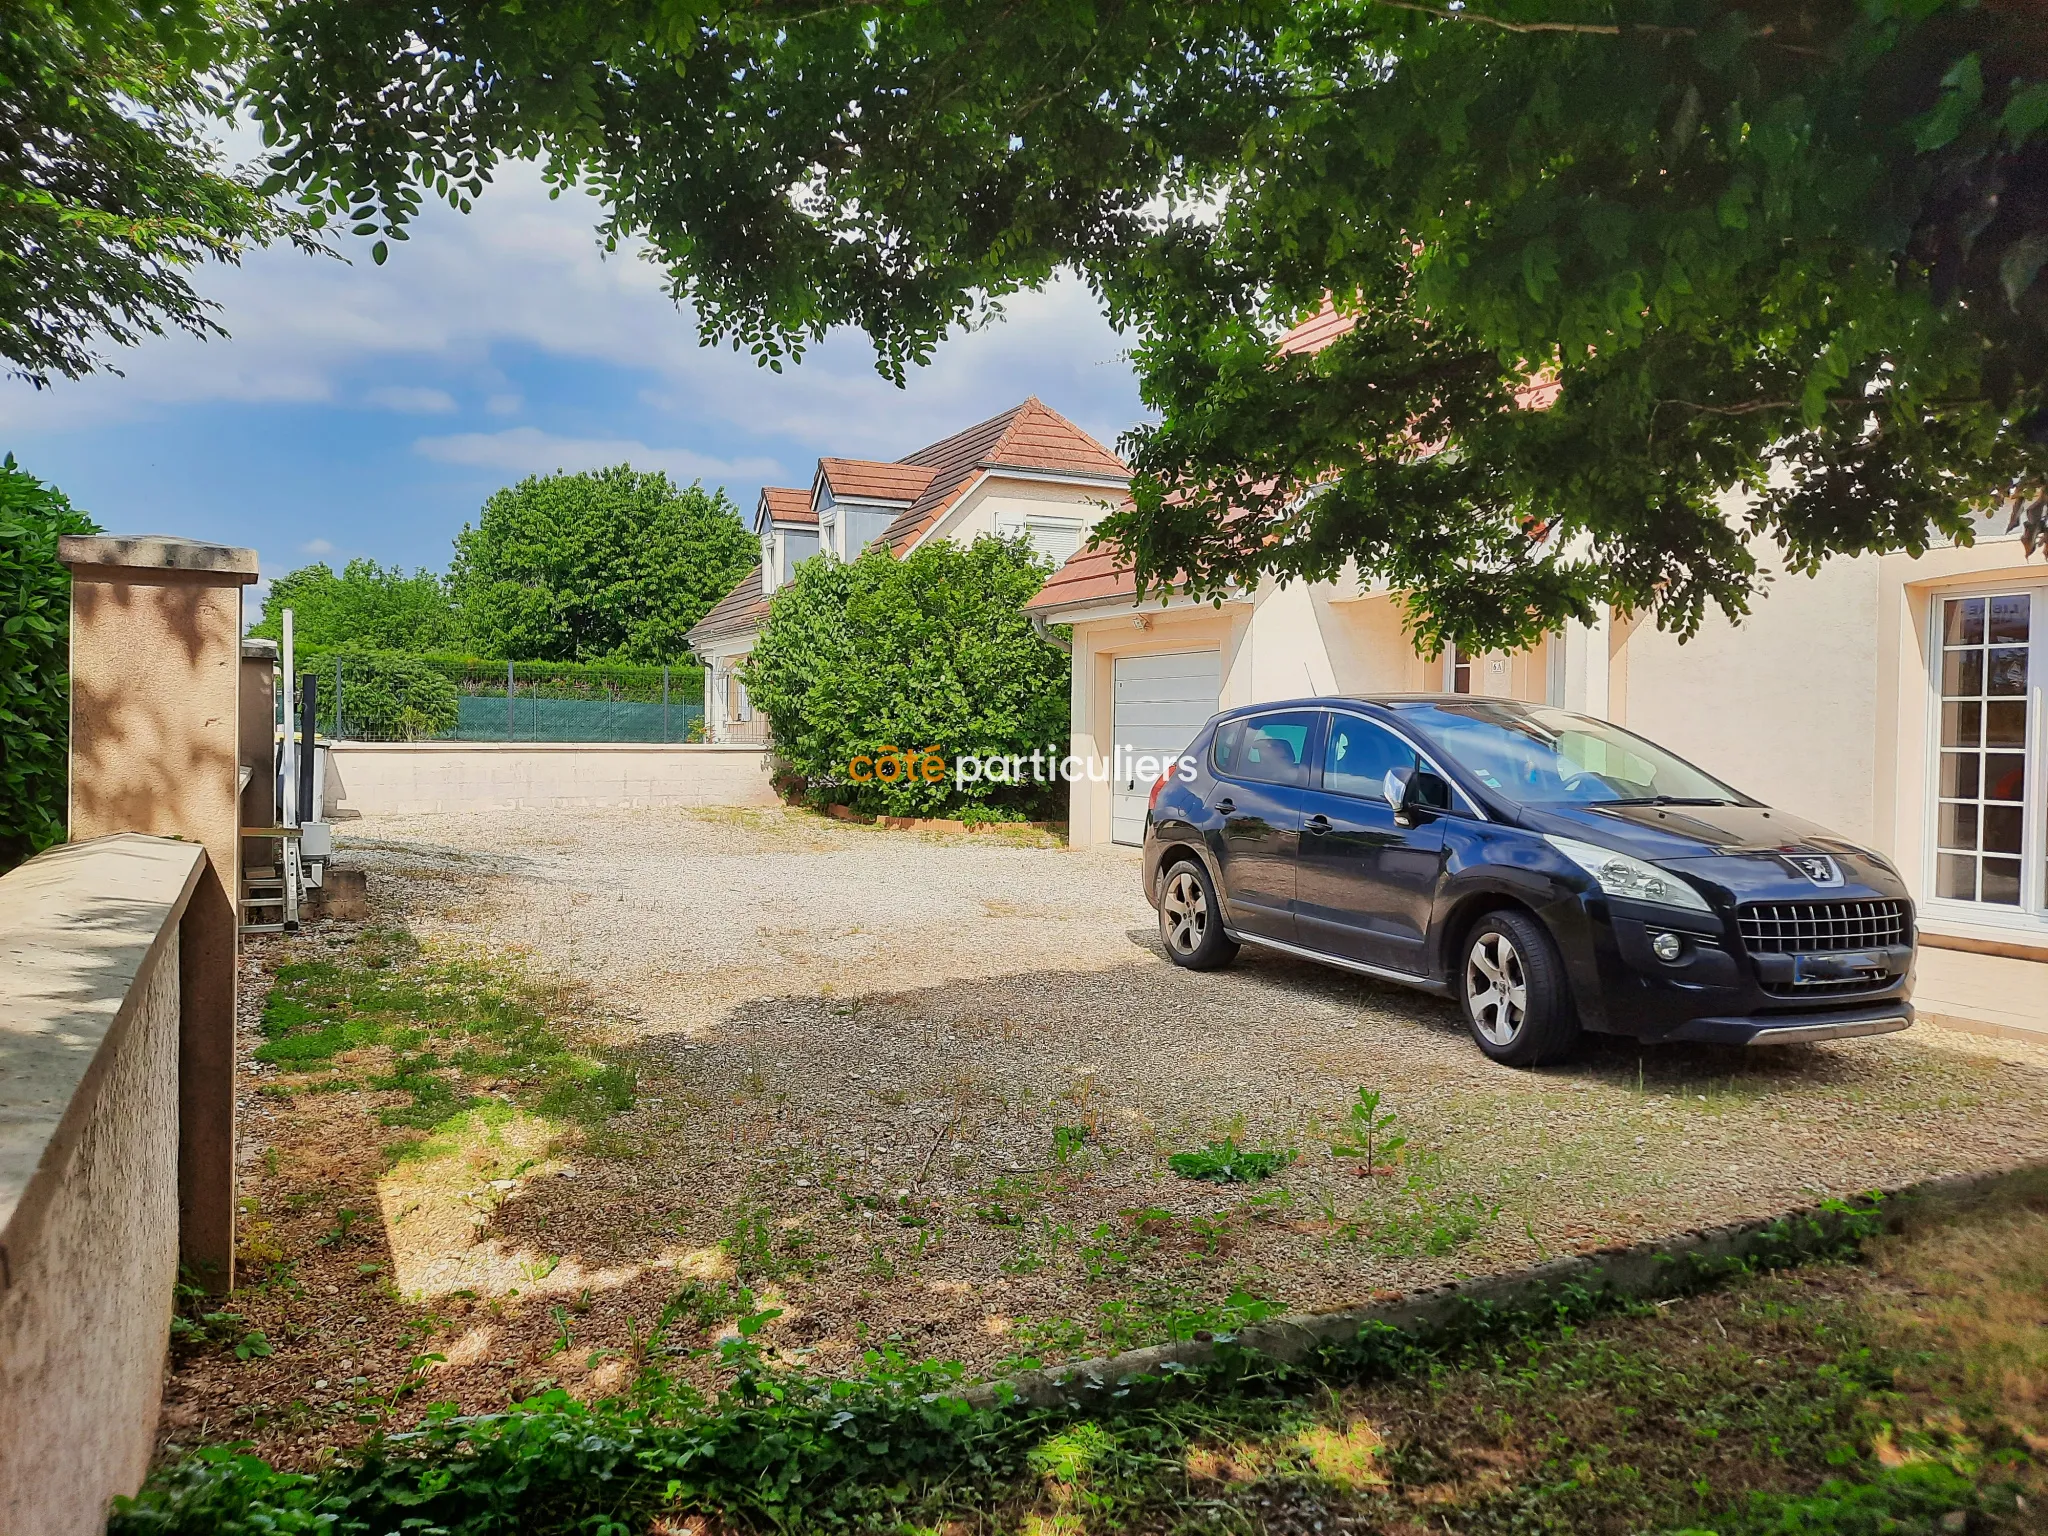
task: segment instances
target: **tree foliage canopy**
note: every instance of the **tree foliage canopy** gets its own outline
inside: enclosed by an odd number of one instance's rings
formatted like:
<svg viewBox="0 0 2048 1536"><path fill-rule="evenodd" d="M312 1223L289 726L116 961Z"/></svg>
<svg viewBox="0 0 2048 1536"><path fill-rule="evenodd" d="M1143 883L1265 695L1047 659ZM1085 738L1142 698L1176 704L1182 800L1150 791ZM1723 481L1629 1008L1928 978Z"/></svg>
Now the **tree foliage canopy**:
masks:
<svg viewBox="0 0 2048 1536"><path fill-rule="evenodd" d="M0 872L64 837L68 783L68 630L71 576L58 558L58 540L61 535L99 531L60 492L17 468L12 454L0 462L0 632Z"/></svg>
<svg viewBox="0 0 2048 1536"><path fill-rule="evenodd" d="M468 206L500 155L531 155L604 196L606 239L643 238L706 330L775 362L838 323L862 326L894 375L1000 296L1074 265L1136 334L1143 393L1160 418L1132 435L1138 504L1104 526L1146 576L1212 594L1265 573L1329 576L1349 563L1412 593L1425 639L1510 644L1607 600L1688 631L1711 603L1739 613L1760 581L1755 539L1796 570L1833 553L1909 548L1965 531L1969 508L2006 503L2043 525L2048 424L2048 20L2022 0L1490 0L1454 9L1413 0L1127 0L1044 8L991 0L717 6L670 0L512 9L487 0L279 0L247 87L287 188L381 239L400 235L426 194ZM1274 338L1328 295L1360 324L1321 353L1274 361ZM1559 385L1548 410L1522 408L1537 380Z"/></svg>
<svg viewBox="0 0 2048 1536"><path fill-rule="evenodd" d="M228 118L231 101L224 87L254 34L235 0L169 0L145 5L123 0L11 0L0 17L0 355L12 372L41 386L53 375L77 377L95 369L98 342L129 344L170 327L202 335L220 333L209 304L192 290L185 271L206 258L234 261L247 246L284 235L310 244L304 218L282 213L256 185L261 174L226 167L212 135Z"/></svg>
<svg viewBox="0 0 2048 1536"><path fill-rule="evenodd" d="M415 653L461 650L463 640L460 621L442 577L422 569L408 574L396 565L385 567L370 559L350 560L338 574L324 562L303 567L273 581L266 595L260 620L249 632L254 636L281 641L283 610L293 609L295 646L300 655L332 651L346 645Z"/></svg>
<svg viewBox="0 0 2048 1536"><path fill-rule="evenodd" d="M944 540L929 542L900 560L876 547L851 563L810 559L776 595L743 676L751 698L771 721L777 752L796 773L842 802L867 811L926 815L978 805L1030 810L1044 797L1027 787L977 782L956 793L951 766L958 754L1029 756L1068 739L1069 658L1035 631L1022 606L1041 588L1048 569L1022 543L985 537L966 547ZM852 759L887 749L921 755L930 747L944 759L947 771L935 781L901 773L893 780L851 780Z"/></svg>
<svg viewBox="0 0 2048 1536"><path fill-rule="evenodd" d="M623 465L598 471L530 477L489 497L476 524L459 533L449 584L474 654L519 660L663 662L688 656L687 632L758 558L758 546L722 489L708 492L698 482L679 489L662 473L641 473Z"/></svg>

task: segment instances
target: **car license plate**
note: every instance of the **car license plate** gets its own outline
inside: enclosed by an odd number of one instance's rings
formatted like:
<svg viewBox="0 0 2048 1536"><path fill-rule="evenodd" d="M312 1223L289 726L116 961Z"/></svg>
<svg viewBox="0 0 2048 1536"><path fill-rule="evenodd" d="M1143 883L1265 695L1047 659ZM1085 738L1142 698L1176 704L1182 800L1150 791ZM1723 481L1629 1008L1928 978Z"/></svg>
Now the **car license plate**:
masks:
<svg viewBox="0 0 2048 1536"><path fill-rule="evenodd" d="M1794 979L1800 982L1856 979L1868 975L1880 973L1884 970L1884 958L1879 952L1848 952L1794 956Z"/></svg>

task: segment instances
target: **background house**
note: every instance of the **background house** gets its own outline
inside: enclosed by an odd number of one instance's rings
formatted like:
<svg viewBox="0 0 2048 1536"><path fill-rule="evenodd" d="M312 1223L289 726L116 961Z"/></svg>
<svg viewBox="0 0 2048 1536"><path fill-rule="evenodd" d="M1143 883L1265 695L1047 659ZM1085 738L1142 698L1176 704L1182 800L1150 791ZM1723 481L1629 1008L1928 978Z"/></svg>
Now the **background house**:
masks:
<svg viewBox="0 0 2048 1536"><path fill-rule="evenodd" d="M1125 501L1129 472L1118 458L1090 435L1035 398L891 462L826 456L819 460L809 489L774 487L763 490L753 521L763 560L689 632L689 643L704 663L707 740L766 741L766 721L755 718L737 670L751 652L775 592L804 560L820 555L850 561L878 541L900 557L936 537L968 542L984 533L1023 538L1057 564L1074 554L1103 512Z"/></svg>
<svg viewBox="0 0 2048 1536"><path fill-rule="evenodd" d="M1891 857L1916 893L1923 940L1917 1000L1923 1012L1995 1030L2048 1031L2048 561L2028 558L1999 518L1988 518L1974 547L1831 560L1815 577L1781 576L1740 627L1716 616L1687 644L1632 616L1604 616L1516 654L1418 656L1405 631L1395 594L1359 583L1260 585L1216 607L1178 597L1136 604L1132 576L1107 550L1086 550L1056 573L1030 607L1049 622L1073 625L1073 751L1176 754L1217 708L1318 694L1447 691L1559 704L1633 728L1756 797L1818 821ZM1071 786L1070 825L1075 843L1138 842L1150 785L1129 780ZM1328 323L1320 316L1288 340Z"/></svg>

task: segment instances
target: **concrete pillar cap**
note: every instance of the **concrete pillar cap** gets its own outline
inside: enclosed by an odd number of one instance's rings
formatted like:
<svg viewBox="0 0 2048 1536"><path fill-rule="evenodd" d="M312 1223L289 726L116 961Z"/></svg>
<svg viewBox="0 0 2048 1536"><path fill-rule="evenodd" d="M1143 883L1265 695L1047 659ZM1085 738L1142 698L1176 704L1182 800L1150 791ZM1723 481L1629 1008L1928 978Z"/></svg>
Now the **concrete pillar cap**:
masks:
<svg viewBox="0 0 2048 1536"><path fill-rule="evenodd" d="M69 567L97 567L186 572L224 576L240 586L255 581L260 574L257 553L251 549L213 544L161 534L131 535L67 535L59 538L59 558Z"/></svg>
<svg viewBox="0 0 2048 1536"><path fill-rule="evenodd" d="M246 637L240 642L242 658L248 660L275 660L279 653L278 642L267 638Z"/></svg>

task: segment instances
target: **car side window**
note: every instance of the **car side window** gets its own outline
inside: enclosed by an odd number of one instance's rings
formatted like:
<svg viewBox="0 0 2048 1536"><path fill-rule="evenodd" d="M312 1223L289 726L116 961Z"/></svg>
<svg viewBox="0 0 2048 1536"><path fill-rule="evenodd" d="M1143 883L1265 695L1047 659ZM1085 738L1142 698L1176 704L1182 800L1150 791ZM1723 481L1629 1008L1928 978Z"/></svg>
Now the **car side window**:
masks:
<svg viewBox="0 0 2048 1536"><path fill-rule="evenodd" d="M1386 773L1394 769L1415 770L1421 765L1416 751L1386 728L1356 716L1333 714L1324 755L1322 787L1325 791L1375 800L1382 799Z"/></svg>
<svg viewBox="0 0 2048 1536"><path fill-rule="evenodd" d="M1300 787L1308 782L1307 755L1317 721L1313 711L1292 711L1232 721L1218 729L1213 749L1214 766L1219 773L1245 781Z"/></svg>

